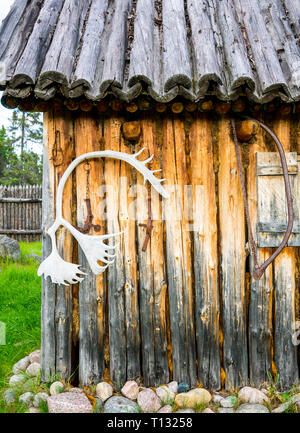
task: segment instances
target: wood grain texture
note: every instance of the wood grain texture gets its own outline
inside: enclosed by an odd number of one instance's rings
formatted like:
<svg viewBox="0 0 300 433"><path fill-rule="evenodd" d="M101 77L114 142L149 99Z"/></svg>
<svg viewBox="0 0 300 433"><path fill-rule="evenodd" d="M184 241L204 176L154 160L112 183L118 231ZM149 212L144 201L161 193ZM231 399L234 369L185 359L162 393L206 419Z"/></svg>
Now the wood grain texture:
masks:
<svg viewBox="0 0 300 433"><path fill-rule="evenodd" d="M295 248L287 247L282 252L274 261L274 279L275 301L275 327L274 350L274 359L277 371L279 375L279 387L282 389L287 389L297 382L298 378L297 351L297 347L293 345L291 337L293 333L293 324L295 321ZM289 151L291 146L290 135L290 123L288 119L275 119L273 127L275 132L283 145L285 152Z"/></svg>
<svg viewBox="0 0 300 433"><path fill-rule="evenodd" d="M124 262L124 271L125 285L124 289L125 305L126 348L127 358L127 369L126 374L128 380L136 379L141 376L140 349L140 339L139 300L138 267L136 249L136 210L135 187L136 175L135 170L122 160L120 171L120 206L119 211L120 229L123 233L122 250L122 254ZM126 145L124 139L120 135L120 151L126 153L132 153L130 148Z"/></svg>
<svg viewBox="0 0 300 433"><path fill-rule="evenodd" d="M79 381L81 385L96 384L102 380L104 373L105 316L105 274L94 276L83 253L79 246L78 257L79 262L88 274L79 285ZM103 223L103 214L98 211L98 199L97 195L103 183L103 171L104 163L101 159L90 160L89 166L84 163L80 164L76 170L77 206L77 225L83 227L87 216L87 212L85 200L86 196L87 183L88 181L89 195L93 217L93 224L97 224L101 226L101 231L96 233L93 227L91 228L88 235L105 234L105 227ZM82 154L94 151L99 150L99 137L100 133L98 124L94 118L89 114L85 114L76 119L75 123L76 145L76 157ZM90 168L90 173L87 172L88 167Z"/></svg>
<svg viewBox="0 0 300 433"><path fill-rule="evenodd" d="M182 159L176 160L176 156L177 152L184 144L179 142L179 137L175 135L174 125L172 119L164 119L163 124L163 133L164 145L162 151L162 162L164 169L164 175L167 180L165 184L170 193L170 199L163 201L163 217L165 221L166 239L166 257L170 313L171 340L172 340L173 379L179 381L186 381L193 384L195 377L195 363L193 366L191 356L192 356L195 343L191 336L191 330L193 318L191 315L189 300L188 305L184 305L189 290L188 285L188 263L183 251L182 214L182 189L183 185L181 176L182 172L178 171L177 164L183 163ZM189 250L185 253L189 254Z"/></svg>
<svg viewBox="0 0 300 433"><path fill-rule="evenodd" d="M272 362L273 326L272 322L273 276L273 266L270 265L259 281L251 277L250 284L249 319L249 327L248 331L249 339L249 378L251 386L258 386L262 383L269 380L269 376L272 370ZM257 133L255 141L249 147L249 164L247 170L247 189L250 217L253 232L256 233L256 225L258 218L257 175L257 152L268 152L261 127ZM257 255L258 263L261 264L272 254L272 248L257 248ZM251 254L250 259L250 273L254 272L254 264L253 257ZM254 240L257 241L257 234ZM269 193L266 190L265 194Z"/></svg>
<svg viewBox="0 0 300 433"><path fill-rule="evenodd" d="M191 88L192 76L189 58L190 56L186 30L185 13L183 0L174 0L171 2L167 0L162 0L163 39L163 60L164 86L164 90L168 91L176 85L181 85L187 88ZM177 55L173 56L176 51ZM175 28L177 32L173 32ZM176 74L174 74L174 70L176 70Z"/></svg>
<svg viewBox="0 0 300 433"><path fill-rule="evenodd" d="M152 233L150 242L151 254L151 263L153 275L154 299L154 333L155 355L156 384L168 383L170 379L170 375L167 354L167 294L167 281L165 261L164 232L162 217L162 197L151 187L151 207L153 223ZM143 120L144 143L149 149L149 153L154 155L151 165L151 170L157 170L162 169L161 178L165 178L161 160L161 148L159 145L159 139L158 132L155 127L153 120ZM159 177L159 173L154 176Z"/></svg>
<svg viewBox="0 0 300 433"><path fill-rule="evenodd" d="M217 220L217 212L214 169L213 162L212 140L209 117L197 115L191 127L190 138L191 148L190 152L191 160L191 182L193 189L193 240L194 244L195 308L196 333L198 364L198 377L203 386L210 389L217 389L221 388L220 370L219 325L220 314L218 281Z"/></svg>
<svg viewBox="0 0 300 433"><path fill-rule="evenodd" d="M43 255L43 260L51 253L51 242L50 237L44 232L53 224L55 217L55 200L54 177L54 168L51 162L51 144L55 136L53 112L45 113L44 120L43 155L43 198L42 221L43 237L42 235ZM56 288L49 278L46 279L42 278L42 296L41 319L41 380L46 381L54 374L56 369L55 354L56 343L54 314L55 310L55 304Z"/></svg>
<svg viewBox="0 0 300 433"><path fill-rule="evenodd" d="M55 324L56 354L56 372L62 379L69 379L72 371L71 349L72 329L72 286L56 285ZM74 143L73 132L73 119L67 110L59 116L55 116L55 131L60 131L60 143L63 155L62 164L55 167L54 180L55 183L54 188L56 189L63 174L74 158L74 149L72 144ZM57 241L58 251L62 258L68 262L72 262L73 239L71 233L66 229L62 227L57 231L56 237ZM72 177L70 176L65 186L63 196L63 217L68 221L72 221ZM52 148L54 143L50 143Z"/></svg>
<svg viewBox="0 0 300 433"><path fill-rule="evenodd" d="M142 176L137 174L137 192L136 207L138 242L138 246L140 293L140 311L142 346L142 364L143 380L150 386L151 383L157 385L168 382L169 376L167 357L166 312L166 292L167 288L164 263L163 230L161 216L161 204L159 194L147 185L144 186L144 180ZM154 153L155 157L151 163L151 169L160 169L160 150L155 142L154 127L153 121L148 118L144 118L142 122L143 137L140 145L149 150L143 154L142 160ZM150 240L145 251L143 251L143 247L146 235L146 226L148 219L148 203L149 197L151 200L151 210L153 222L153 227Z"/></svg>
<svg viewBox="0 0 300 433"><path fill-rule="evenodd" d="M219 207L221 242L221 280L223 311L224 358L224 367L227 380L225 385L229 388L236 388L247 384L248 374L248 362L245 295L245 238L244 209L240 182L234 145L231 136L230 122L227 118L219 122L219 131L218 135L219 145L219 171L218 175L219 191Z"/></svg>
<svg viewBox="0 0 300 433"><path fill-rule="evenodd" d="M116 256L115 262L107 270L108 292L109 335L110 365L110 372L111 380L118 386L125 382L127 370L126 366L127 362L126 345L125 303L125 297L124 292L125 286L124 259L122 254L122 250L123 236L117 242L119 243L115 250ZM107 233L120 233L119 209L120 161L107 159L105 162L105 181L106 185ZM120 133L122 120L117 117L112 117L107 120L104 133L105 145L105 149L120 151ZM112 239L109 244L115 245L116 240Z"/></svg>

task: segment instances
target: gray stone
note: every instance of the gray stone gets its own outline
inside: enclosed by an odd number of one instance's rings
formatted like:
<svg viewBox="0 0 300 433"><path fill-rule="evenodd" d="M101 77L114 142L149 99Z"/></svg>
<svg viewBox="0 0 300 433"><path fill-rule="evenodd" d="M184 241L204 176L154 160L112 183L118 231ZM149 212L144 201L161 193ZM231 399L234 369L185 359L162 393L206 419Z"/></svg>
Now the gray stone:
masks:
<svg viewBox="0 0 300 433"><path fill-rule="evenodd" d="M245 404L243 404L237 408L236 413L269 413L269 411L267 407L263 405L259 404L243 403Z"/></svg>
<svg viewBox="0 0 300 433"><path fill-rule="evenodd" d="M41 413L39 409L34 407L30 407L28 411L24 412L27 413Z"/></svg>
<svg viewBox="0 0 300 433"><path fill-rule="evenodd" d="M191 408L186 408L178 410L174 413L195 413L195 410Z"/></svg>
<svg viewBox="0 0 300 433"><path fill-rule="evenodd" d="M26 371L27 367L30 365L30 360L28 356L27 356L23 358L16 363L14 365L12 370L14 374L18 374L18 373Z"/></svg>
<svg viewBox="0 0 300 433"><path fill-rule="evenodd" d="M40 371L40 364L36 362L31 363L33 364L28 365L30 366L26 369L26 374L31 377L37 377L39 375Z"/></svg>
<svg viewBox="0 0 300 433"><path fill-rule="evenodd" d="M31 406L33 401L34 395L32 392L26 392L19 397L19 401L20 403L29 407Z"/></svg>
<svg viewBox="0 0 300 433"><path fill-rule="evenodd" d="M202 413L215 413L212 409L208 408L207 408L203 410Z"/></svg>
<svg viewBox="0 0 300 433"><path fill-rule="evenodd" d="M224 408L232 408L236 405L238 401L237 397L233 396L229 396L225 398L224 398L220 401L220 405Z"/></svg>
<svg viewBox="0 0 300 433"><path fill-rule="evenodd" d="M153 413L158 411L161 407L161 400L153 390L149 388L146 388L139 392L138 396L137 401L143 412L148 413Z"/></svg>
<svg viewBox="0 0 300 433"><path fill-rule="evenodd" d="M246 403L261 404L267 403L270 404L270 401L268 397L261 391L255 388L249 387L243 387L239 392L238 396L241 401Z"/></svg>
<svg viewBox="0 0 300 433"><path fill-rule="evenodd" d="M139 409L137 404L131 400L124 397L116 396L110 398L105 402L104 407L104 413L139 413Z"/></svg>
<svg viewBox="0 0 300 433"><path fill-rule="evenodd" d="M68 392L75 392L84 393L83 389L82 389L78 387L72 387L74 388L70 388L69 387Z"/></svg>
<svg viewBox="0 0 300 433"><path fill-rule="evenodd" d="M126 382L121 390L122 394L127 398L131 399L132 400L136 400L139 392L139 388L138 384L135 381L131 380L133 381L128 381Z"/></svg>
<svg viewBox="0 0 300 433"><path fill-rule="evenodd" d="M175 396L175 393L167 386L161 386L156 389L156 393L159 398L163 401L167 403L174 400Z"/></svg>
<svg viewBox="0 0 300 433"><path fill-rule="evenodd" d="M53 383L52 384L50 387L50 395L53 396L62 393L64 391L64 387L63 383L57 381Z"/></svg>
<svg viewBox="0 0 300 433"><path fill-rule="evenodd" d="M185 382L182 382L178 384L178 387L177 392L180 393L186 392L190 390L190 388L189 384Z"/></svg>
<svg viewBox="0 0 300 433"><path fill-rule="evenodd" d="M27 379L25 375L21 374L16 374L11 377L9 381L9 386L13 387L14 386L19 386L25 383Z"/></svg>
<svg viewBox="0 0 300 433"><path fill-rule="evenodd" d="M37 350L33 352L29 355L30 363L40 363L40 353L41 351L39 350Z"/></svg>
<svg viewBox="0 0 300 433"><path fill-rule="evenodd" d="M170 390L175 394L178 392L178 383L177 381L173 381L171 382L167 385Z"/></svg>
<svg viewBox="0 0 300 433"><path fill-rule="evenodd" d="M34 259L37 263L41 263L42 261L42 257L34 253L30 253L32 254L26 255L26 257Z"/></svg>
<svg viewBox="0 0 300 433"><path fill-rule="evenodd" d="M104 402L108 399L113 395L113 389L111 385L109 383L105 382L100 382L102 383L98 383L96 387L96 393L97 397L101 399L102 402Z"/></svg>
<svg viewBox="0 0 300 433"><path fill-rule="evenodd" d="M167 405L165 406L160 409L159 409L157 413L172 413L172 407L169 405Z"/></svg>
<svg viewBox="0 0 300 433"><path fill-rule="evenodd" d="M234 413L234 412L233 408L225 408L221 407L218 409L218 413Z"/></svg>
<svg viewBox="0 0 300 433"><path fill-rule="evenodd" d="M17 241L8 237L4 235L0 235L0 258L5 260L8 258L15 261L20 259L21 258L21 254L20 247Z"/></svg>
<svg viewBox="0 0 300 433"><path fill-rule="evenodd" d="M35 408L39 408L43 402L46 402L48 397L48 394L44 392L38 392L34 397L33 401L33 405Z"/></svg>
<svg viewBox="0 0 300 433"><path fill-rule="evenodd" d="M3 399L6 404L11 404L16 402L17 392L13 389L7 389L3 394Z"/></svg>
<svg viewBox="0 0 300 433"><path fill-rule="evenodd" d="M214 394L212 400L214 403L219 404L220 404L221 400L225 399L224 398L224 397L218 394Z"/></svg>
<svg viewBox="0 0 300 433"><path fill-rule="evenodd" d="M81 393L71 392L62 393L55 395L49 396L47 399L49 413L92 413L93 411L92 406L89 401L87 397Z"/></svg>

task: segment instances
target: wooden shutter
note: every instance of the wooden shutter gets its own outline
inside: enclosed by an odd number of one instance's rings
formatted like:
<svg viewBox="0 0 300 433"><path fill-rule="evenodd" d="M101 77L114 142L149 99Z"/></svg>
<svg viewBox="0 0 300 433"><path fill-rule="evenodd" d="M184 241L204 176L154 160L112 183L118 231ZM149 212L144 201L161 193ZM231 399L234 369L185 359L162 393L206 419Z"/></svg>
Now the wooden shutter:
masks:
<svg viewBox="0 0 300 433"><path fill-rule="evenodd" d="M257 237L258 247L277 247L281 242L287 227L287 207L283 174L279 154L275 152L259 152L256 154L257 170L257 189L258 211ZM293 198L294 218L293 230L288 243L289 246L300 246L299 204L299 163L297 153L291 152L285 154L287 160L289 176Z"/></svg>

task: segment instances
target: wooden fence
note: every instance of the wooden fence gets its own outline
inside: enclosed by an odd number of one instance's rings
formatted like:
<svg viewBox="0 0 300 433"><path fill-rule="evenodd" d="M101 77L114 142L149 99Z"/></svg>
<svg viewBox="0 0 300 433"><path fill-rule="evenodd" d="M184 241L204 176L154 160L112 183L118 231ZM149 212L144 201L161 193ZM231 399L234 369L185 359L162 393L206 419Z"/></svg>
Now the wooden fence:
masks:
<svg viewBox="0 0 300 433"><path fill-rule="evenodd" d="M4 234L19 241L34 241L41 240L42 203L42 187L38 185L19 185L7 187L5 186L0 186L0 234Z"/></svg>

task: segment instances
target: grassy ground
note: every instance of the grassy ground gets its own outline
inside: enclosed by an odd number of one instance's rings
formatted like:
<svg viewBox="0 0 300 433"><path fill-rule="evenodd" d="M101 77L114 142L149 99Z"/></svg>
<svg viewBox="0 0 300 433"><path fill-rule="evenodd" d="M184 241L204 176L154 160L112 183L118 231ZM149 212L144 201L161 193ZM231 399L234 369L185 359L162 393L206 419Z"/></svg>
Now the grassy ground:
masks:
<svg viewBox="0 0 300 433"><path fill-rule="evenodd" d="M8 411L2 399L2 392L7 386L7 379L15 362L40 347L40 319L41 297L41 278L37 276L37 269L38 265L35 260L26 258L27 254L33 253L41 255L41 242L35 242L31 243L20 243L22 256L20 261L16 263L0 263L0 321L6 325L6 345L0 345L0 413Z"/></svg>

